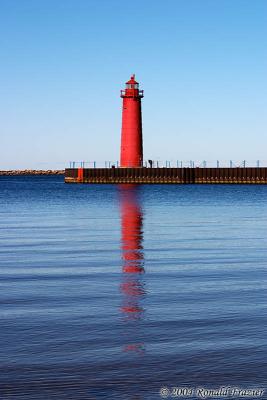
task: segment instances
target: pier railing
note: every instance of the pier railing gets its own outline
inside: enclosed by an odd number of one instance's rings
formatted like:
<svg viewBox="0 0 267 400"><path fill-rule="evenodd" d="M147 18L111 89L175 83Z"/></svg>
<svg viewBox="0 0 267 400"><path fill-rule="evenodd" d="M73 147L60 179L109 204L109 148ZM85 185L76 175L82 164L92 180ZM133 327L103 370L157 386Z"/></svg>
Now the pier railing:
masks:
<svg viewBox="0 0 267 400"><path fill-rule="evenodd" d="M166 161L158 160L147 160L143 162L143 167L162 168L254 168L267 167L267 160L203 160L199 161L191 160L164 160ZM69 161L69 168L120 168L119 161Z"/></svg>

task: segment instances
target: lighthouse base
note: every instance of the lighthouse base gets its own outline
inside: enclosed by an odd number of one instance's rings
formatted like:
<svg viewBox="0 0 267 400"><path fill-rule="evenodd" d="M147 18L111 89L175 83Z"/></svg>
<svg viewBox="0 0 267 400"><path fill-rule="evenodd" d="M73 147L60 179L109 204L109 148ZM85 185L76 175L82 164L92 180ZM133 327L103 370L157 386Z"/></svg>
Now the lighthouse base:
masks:
<svg viewBox="0 0 267 400"><path fill-rule="evenodd" d="M70 168L65 170L65 183L118 184L127 184L131 183L138 184L267 184L267 167L262 168L257 168Z"/></svg>

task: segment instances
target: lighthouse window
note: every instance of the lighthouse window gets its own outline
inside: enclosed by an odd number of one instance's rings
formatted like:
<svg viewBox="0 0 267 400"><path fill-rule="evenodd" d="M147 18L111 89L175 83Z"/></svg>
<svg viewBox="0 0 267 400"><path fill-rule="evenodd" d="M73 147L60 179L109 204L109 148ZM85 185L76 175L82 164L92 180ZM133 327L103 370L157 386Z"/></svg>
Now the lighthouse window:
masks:
<svg viewBox="0 0 267 400"><path fill-rule="evenodd" d="M126 84L126 89L138 89L138 86L140 85L136 84Z"/></svg>

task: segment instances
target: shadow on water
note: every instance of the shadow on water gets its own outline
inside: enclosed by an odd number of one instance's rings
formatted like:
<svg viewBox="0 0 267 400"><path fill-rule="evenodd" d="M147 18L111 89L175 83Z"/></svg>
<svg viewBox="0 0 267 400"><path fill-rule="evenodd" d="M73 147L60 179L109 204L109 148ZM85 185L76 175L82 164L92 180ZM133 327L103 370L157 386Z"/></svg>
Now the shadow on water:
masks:
<svg viewBox="0 0 267 400"><path fill-rule="evenodd" d="M122 298L122 304L120 309L123 315L124 322L126 326L125 335L130 338L134 333L138 339L139 333L140 323L144 315L145 310L142 305L143 300L146 294L145 285L143 279L143 275L145 271L144 267L143 236L143 213L138 185L119 185L119 197L121 217L121 245L123 265L122 268L122 281L120 287ZM123 350L126 352L136 352L142 355L145 351L144 343L131 343L125 345Z"/></svg>

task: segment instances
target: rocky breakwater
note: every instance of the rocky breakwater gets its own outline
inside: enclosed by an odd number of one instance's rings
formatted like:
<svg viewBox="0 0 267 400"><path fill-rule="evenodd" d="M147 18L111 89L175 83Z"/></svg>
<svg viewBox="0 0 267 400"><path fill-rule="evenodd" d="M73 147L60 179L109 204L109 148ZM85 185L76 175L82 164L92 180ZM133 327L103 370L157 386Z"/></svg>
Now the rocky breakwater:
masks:
<svg viewBox="0 0 267 400"><path fill-rule="evenodd" d="M31 170L25 169L27 170L0 170L0 176L5 176L24 175L64 175L64 170Z"/></svg>

